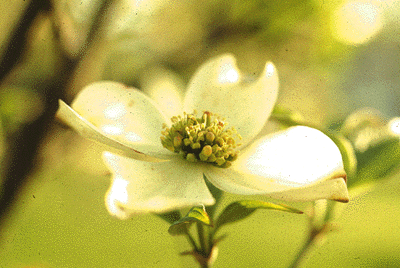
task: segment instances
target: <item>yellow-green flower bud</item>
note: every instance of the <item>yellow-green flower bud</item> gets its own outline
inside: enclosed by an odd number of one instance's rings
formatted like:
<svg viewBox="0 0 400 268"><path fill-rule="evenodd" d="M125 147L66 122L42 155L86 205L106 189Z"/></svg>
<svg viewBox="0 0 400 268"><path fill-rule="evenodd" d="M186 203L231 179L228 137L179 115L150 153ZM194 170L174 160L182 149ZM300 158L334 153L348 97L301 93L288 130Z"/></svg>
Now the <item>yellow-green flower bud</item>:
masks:
<svg viewBox="0 0 400 268"><path fill-rule="evenodd" d="M219 146L223 146L224 144L225 143L223 138L221 137L217 137L215 140L215 141Z"/></svg>
<svg viewBox="0 0 400 268"><path fill-rule="evenodd" d="M215 137L214 133L210 132L207 132L206 136L206 140L208 143L212 143L214 141Z"/></svg>
<svg viewBox="0 0 400 268"><path fill-rule="evenodd" d="M207 161L208 159L208 162L215 162L217 158L216 157L214 154L212 154L208 157Z"/></svg>
<svg viewBox="0 0 400 268"><path fill-rule="evenodd" d="M201 147L200 143L192 143L191 146L191 148L195 150L196 149L200 149Z"/></svg>
<svg viewBox="0 0 400 268"><path fill-rule="evenodd" d="M187 154L186 159L191 162L196 162L197 160L196 156L192 153L188 153L190 154Z"/></svg>
<svg viewBox="0 0 400 268"><path fill-rule="evenodd" d="M206 162L208 160L208 156L207 156L202 153L200 153L199 156L200 160L204 162Z"/></svg>
<svg viewBox="0 0 400 268"><path fill-rule="evenodd" d="M190 139L186 138L184 140L184 144L185 146L189 146L191 143Z"/></svg>
<svg viewBox="0 0 400 268"><path fill-rule="evenodd" d="M174 147L180 147L182 144L182 138L179 134L178 136L175 136L174 139Z"/></svg>
<svg viewBox="0 0 400 268"><path fill-rule="evenodd" d="M215 162L217 162L215 163L219 166L221 166L225 163L225 159L222 157L218 157Z"/></svg>
<svg viewBox="0 0 400 268"><path fill-rule="evenodd" d="M208 157L209 156L212 154L212 147L209 145L205 145L207 146L204 146L201 153Z"/></svg>

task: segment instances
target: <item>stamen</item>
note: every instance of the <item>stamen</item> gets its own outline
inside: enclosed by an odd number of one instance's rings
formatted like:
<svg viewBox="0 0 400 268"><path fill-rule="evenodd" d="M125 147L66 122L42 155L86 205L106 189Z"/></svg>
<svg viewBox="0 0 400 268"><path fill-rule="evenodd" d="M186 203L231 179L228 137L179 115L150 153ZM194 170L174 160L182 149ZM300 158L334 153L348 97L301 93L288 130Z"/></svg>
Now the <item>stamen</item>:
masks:
<svg viewBox="0 0 400 268"><path fill-rule="evenodd" d="M201 117L197 118L196 111L192 114L188 114L184 113L183 116L175 116L171 118L173 124L169 129L165 124L163 127L161 142L164 147L173 152L183 154L184 158L191 162L200 161L210 163L216 166L225 168L230 166L232 161L236 161L238 154L236 147L236 138L242 139L234 128L226 129L227 123L222 120L217 116L207 111L203 113Z"/></svg>

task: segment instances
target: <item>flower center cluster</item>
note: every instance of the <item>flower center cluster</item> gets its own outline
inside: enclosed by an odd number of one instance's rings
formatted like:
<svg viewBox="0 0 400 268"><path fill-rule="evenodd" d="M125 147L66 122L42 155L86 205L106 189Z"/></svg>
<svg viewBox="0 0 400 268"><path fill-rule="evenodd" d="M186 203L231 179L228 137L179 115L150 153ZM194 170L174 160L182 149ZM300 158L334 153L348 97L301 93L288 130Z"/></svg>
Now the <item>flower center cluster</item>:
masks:
<svg viewBox="0 0 400 268"><path fill-rule="evenodd" d="M185 159L192 162L201 161L210 163L216 166L225 168L230 166L232 161L237 160L238 152L235 148L241 144L236 144L235 137L242 139L234 128L226 128L227 124L211 113L206 111L200 118L196 118L196 112L189 114L184 113L183 117L179 116L170 118L173 124L169 129L165 124L163 128L161 140L163 146L169 150L176 153L182 152Z"/></svg>

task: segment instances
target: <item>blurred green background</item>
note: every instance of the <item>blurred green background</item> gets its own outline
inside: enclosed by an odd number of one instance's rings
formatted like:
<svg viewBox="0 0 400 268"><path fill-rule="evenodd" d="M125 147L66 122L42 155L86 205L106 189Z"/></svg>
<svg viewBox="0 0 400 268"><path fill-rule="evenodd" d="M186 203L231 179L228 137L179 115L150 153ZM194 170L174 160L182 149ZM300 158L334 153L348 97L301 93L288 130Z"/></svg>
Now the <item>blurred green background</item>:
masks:
<svg viewBox="0 0 400 268"><path fill-rule="evenodd" d="M126 221L122 221L112 218L105 209L103 197L109 182L106 176L96 176L71 168L71 164L65 163L55 172L41 172L35 176L16 206L12 216L3 230L0 257L0 267L197 267L190 257L179 257L178 253L190 248L185 239L172 237L168 233L168 224L157 217L150 215L138 216ZM353 200L347 205L341 217L336 223L336 230L329 234L327 242L311 256L306 267L398 267L400 260L400 235L398 231L400 216L400 185L397 180L380 186L368 194ZM219 245L219 255L214 267L287 267L295 256L305 237L307 222L305 215L301 215L270 211L258 211L248 219L226 227L221 231L229 236ZM239 199L239 196L227 195L221 206L226 206L231 201ZM304 208L306 204L290 204L298 208Z"/></svg>
<svg viewBox="0 0 400 268"><path fill-rule="evenodd" d="M45 110L48 90L60 91L61 97L68 102L87 84L100 80L116 80L142 89L151 78L154 70L166 70L179 76L178 84L186 85L198 66L211 57L225 53L235 54L241 71L250 76L258 75L268 60L277 66L280 77L279 105L301 112L310 123L325 125L342 120L351 113L362 107L373 107L389 118L400 115L400 0L332 1L304 0L275 1L267 0L202 0L183 1L161 0L121 0L117 1L73 0L44 1L49 5L37 13L29 26L20 57L15 66L11 66L6 52L21 19L38 1L0 0L0 55L2 66L9 69L0 82L0 178L3 183L12 153L8 142L28 124L36 120ZM144 214L123 222L111 217L105 209L104 200L110 177L100 158L101 148L79 137L54 121L42 140L32 171L20 191L0 230L0 267L197 267L191 257L179 257L178 253L187 249L186 240L168 235L168 225L158 217ZM347 204L324 245L310 256L305 267L400 267L400 188L399 177L396 173L391 180L384 181L368 192L354 198ZM248 219L223 228L229 236L219 245L219 256L214 267L288 267L306 238L307 216L271 211L258 211ZM244 197L226 194L221 206ZM297 209L307 209L308 203L291 203Z"/></svg>

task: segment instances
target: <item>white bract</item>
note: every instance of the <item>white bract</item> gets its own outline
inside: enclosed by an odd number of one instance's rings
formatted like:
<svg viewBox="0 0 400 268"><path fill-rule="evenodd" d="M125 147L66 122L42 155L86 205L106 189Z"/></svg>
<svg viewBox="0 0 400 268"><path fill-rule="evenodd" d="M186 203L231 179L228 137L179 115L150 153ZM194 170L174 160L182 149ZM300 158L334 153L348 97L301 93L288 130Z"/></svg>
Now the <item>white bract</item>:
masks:
<svg viewBox="0 0 400 268"><path fill-rule="evenodd" d="M256 81L248 83L243 80L232 55L224 55L207 62L201 66L191 81L183 99L173 89L170 84L163 91L161 83L155 83L158 88L147 88L147 95L140 91L115 82L100 82L90 85L81 91L70 107L61 101L58 117L82 135L108 146L108 151L103 154L104 160L112 173L113 181L106 197L107 208L111 214L121 218L127 218L133 214L149 212L161 213L184 207L199 205L213 205L215 201L204 181L203 174L217 187L224 191L236 194L251 195L264 195L274 198L290 201L308 201L320 199L330 199L344 202L348 202L348 194L345 180L346 176L339 149L328 137L318 130L301 126L295 127L260 138L256 138L271 113L278 94L278 78L276 70L272 63L267 63L263 73ZM160 139L162 131L175 129L169 119L172 110L182 115L186 112L189 116L195 109L201 114L195 118L201 118L203 112L220 115L220 120L216 124L235 128L242 139L238 139L235 148L237 156L214 161L206 158L225 157L217 150L211 151L211 143L201 161L198 153L190 154L207 146L207 139L200 139L196 133L195 137L202 148L190 149L189 141L182 151L177 153L163 147ZM174 144L182 145L180 137Z"/></svg>

